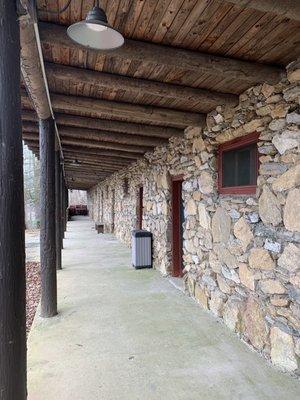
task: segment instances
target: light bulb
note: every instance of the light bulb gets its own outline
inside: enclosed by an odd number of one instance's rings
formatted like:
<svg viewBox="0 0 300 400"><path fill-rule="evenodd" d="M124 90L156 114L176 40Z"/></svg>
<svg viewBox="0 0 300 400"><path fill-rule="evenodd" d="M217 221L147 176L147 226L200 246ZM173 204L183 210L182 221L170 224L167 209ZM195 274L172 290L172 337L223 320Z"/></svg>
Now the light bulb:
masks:
<svg viewBox="0 0 300 400"><path fill-rule="evenodd" d="M86 24L88 28L94 31L99 32L106 31L107 29L107 27L103 25L92 23L88 23Z"/></svg>

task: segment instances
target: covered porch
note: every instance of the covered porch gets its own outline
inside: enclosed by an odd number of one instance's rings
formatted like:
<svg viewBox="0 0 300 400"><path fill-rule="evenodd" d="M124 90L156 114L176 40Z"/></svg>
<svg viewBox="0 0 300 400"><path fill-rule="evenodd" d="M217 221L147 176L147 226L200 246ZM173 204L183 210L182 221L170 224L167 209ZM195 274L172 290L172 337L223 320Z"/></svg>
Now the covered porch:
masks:
<svg viewBox="0 0 300 400"><path fill-rule="evenodd" d="M300 1L190 0L1 0L0 5L0 364L0 400L27 400L27 380L30 400L157 399L295 399L299 397L300 349L300 66ZM24 220L23 143L40 161L40 266L41 288L40 307L30 334L27 353L26 318L25 224ZM131 233L136 228L148 230L153 238L153 270L134 271L130 264ZM90 218L71 221L67 229L69 190L86 190ZM103 235L96 235L94 224L103 230ZM183 291L175 287L176 278Z"/></svg>
<svg viewBox="0 0 300 400"><path fill-rule="evenodd" d="M221 400L225 399L262 400L297 399L299 392L300 383L284 375L265 363L263 359L244 345L222 324L172 285L169 280L164 278L155 270L134 270L131 266L130 250L109 234L97 236L92 221L84 217L77 217L69 223L63 253L63 270L58 273L58 287L60 312L56 317L49 319L36 318L29 338L28 349L28 387L30 400L71 400L94 399L117 400L158 399Z"/></svg>

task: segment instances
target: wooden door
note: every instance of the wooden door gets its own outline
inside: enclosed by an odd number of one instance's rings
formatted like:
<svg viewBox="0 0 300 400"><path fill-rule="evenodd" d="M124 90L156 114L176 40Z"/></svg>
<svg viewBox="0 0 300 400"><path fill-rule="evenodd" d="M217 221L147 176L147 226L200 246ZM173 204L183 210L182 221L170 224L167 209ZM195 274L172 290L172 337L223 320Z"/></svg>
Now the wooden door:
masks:
<svg viewBox="0 0 300 400"><path fill-rule="evenodd" d="M112 206L111 213L112 223L111 225L112 233L114 233L115 227L115 190L112 190Z"/></svg>
<svg viewBox="0 0 300 400"><path fill-rule="evenodd" d="M172 258L173 268L172 272L173 276L182 276L183 264L183 233L184 211L182 195L182 183L183 181L181 177L173 178L172 185Z"/></svg>
<svg viewBox="0 0 300 400"><path fill-rule="evenodd" d="M138 190L138 196L137 213L137 229L142 229L143 221L143 186L140 186Z"/></svg>

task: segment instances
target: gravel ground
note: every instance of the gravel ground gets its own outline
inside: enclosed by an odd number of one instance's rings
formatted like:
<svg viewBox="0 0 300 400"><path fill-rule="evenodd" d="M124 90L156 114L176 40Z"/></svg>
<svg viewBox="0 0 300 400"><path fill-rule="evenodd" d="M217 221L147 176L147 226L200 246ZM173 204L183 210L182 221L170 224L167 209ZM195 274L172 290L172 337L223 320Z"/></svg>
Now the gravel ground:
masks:
<svg viewBox="0 0 300 400"><path fill-rule="evenodd" d="M39 237L39 230L35 229L30 229L32 230L27 230L25 231L26 249L26 261L29 262L36 262L40 261Z"/></svg>
<svg viewBox="0 0 300 400"><path fill-rule="evenodd" d="M26 262L26 287L27 285L26 292L26 324L27 332L28 334L32 325L33 321L40 298L41 289L40 276L40 264L37 262Z"/></svg>

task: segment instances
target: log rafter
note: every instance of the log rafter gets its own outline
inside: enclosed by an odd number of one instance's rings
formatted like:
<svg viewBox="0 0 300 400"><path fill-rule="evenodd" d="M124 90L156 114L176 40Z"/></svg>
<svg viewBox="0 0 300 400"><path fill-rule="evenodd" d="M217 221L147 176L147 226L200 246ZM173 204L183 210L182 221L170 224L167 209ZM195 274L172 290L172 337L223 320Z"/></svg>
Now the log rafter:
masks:
<svg viewBox="0 0 300 400"><path fill-rule="evenodd" d="M66 171L69 171L77 173L84 173L91 176L96 175L103 174L107 172L108 171L115 171L119 168L113 168L109 169L109 167L101 168L102 169L98 168L85 167L80 165L79 167L72 166L72 164L65 163L66 169Z"/></svg>
<svg viewBox="0 0 300 400"><path fill-rule="evenodd" d="M183 136L183 130L175 128L133 123L108 120L97 118L84 117L79 115L75 115L60 113L56 113L55 118L58 125L63 126L72 126L82 128L94 129L102 131L106 131L136 135L154 137L163 138L167 139L173 136L175 137L179 137ZM37 121L37 117L35 113L28 109L22 109L22 120L34 122Z"/></svg>
<svg viewBox="0 0 300 400"><path fill-rule="evenodd" d="M94 140L90 140L84 139L86 140L71 137L61 133L61 139L62 145L67 144L79 147L84 147L94 149L103 149L118 150L122 151L122 150L143 155L144 153L153 149L153 147L147 146L132 145L122 144L110 142L105 142ZM39 140L36 134L32 132L23 132L23 138L27 139Z"/></svg>
<svg viewBox="0 0 300 400"><path fill-rule="evenodd" d="M145 137L137 135L131 135L119 133L100 131L86 128L84 129L76 127L67 127L58 125L59 131L62 138L63 136L86 140L86 139L98 141L109 142L113 142L123 144L139 145L153 147L163 144L167 143L167 139ZM38 132L38 128L36 124L29 122L23 122L23 132Z"/></svg>
<svg viewBox="0 0 300 400"><path fill-rule="evenodd" d="M87 173L91 174L95 172L115 172L129 165L117 165L107 164L102 162L96 163L98 162L83 161L78 164L72 162L72 158L65 157L65 164L66 170L71 169L78 172L82 171L86 171ZM37 149L30 146L28 147L38 156Z"/></svg>
<svg viewBox="0 0 300 400"><path fill-rule="evenodd" d="M68 169L66 172L69 175L67 176L73 177L80 178L78 177L85 179L89 181L97 181L98 179L109 175L109 173L95 173L89 174L85 172L80 171L76 171Z"/></svg>
<svg viewBox="0 0 300 400"><path fill-rule="evenodd" d="M130 163L124 164L120 164L104 160L101 161L101 163L99 162L82 159L76 159L75 162L72 156L66 156L65 161L65 165L69 167L77 169L77 170L82 169L86 169L89 171L103 170L101 169L106 168L118 169L123 167L127 167Z"/></svg>
<svg viewBox="0 0 300 400"><path fill-rule="evenodd" d="M262 64L255 62L251 62L187 50L180 49L172 47L132 40L126 40L126 44L119 49L115 50L113 54L108 52L101 52L101 54L121 60L133 60L139 62L145 62L154 65L163 65L201 74L208 74L231 79L238 79L247 82L251 85L264 82L271 83L275 83L279 81L284 72L282 68ZM74 51L83 50L80 46L71 41L67 35L66 31L66 27L50 23L42 22L40 26L41 41L48 46L57 46ZM92 55L100 55L99 51L91 49L87 51Z"/></svg>
<svg viewBox="0 0 300 400"><path fill-rule="evenodd" d="M52 92L51 97L55 112L65 154L65 163L69 172L79 179L79 174L88 175L89 167L96 173L99 162L109 172L127 165L157 145L167 143L167 139L172 136L182 136L184 127L204 125L205 121L204 115L160 107L149 106L76 96L67 96ZM41 40L45 48L51 46L55 49L67 49L93 57L106 57L108 66L110 62L130 60L137 63L144 62L149 65L166 67L201 75L205 74L226 79L236 79L251 85L263 82L273 83L278 82L285 71L279 67L187 50L134 40L127 40L125 46L112 53L84 49L70 40L66 34L66 27L51 23L40 23ZM76 67L47 63L46 67L50 85L55 79L90 85L101 91L111 90L116 91L124 90L135 95L141 92L147 95L170 99L203 102L213 109L216 105L223 104L234 106L238 96L224 94L185 86L111 74ZM284 2L276 0L224 0L238 6L272 13L295 20L300 22L300 3L296 0L288 0ZM36 133L29 128L24 130L24 138L31 148L37 152L38 142L26 132ZM110 162L111 157L119 157L125 163ZM72 159L86 164L74 167ZM32 121L29 113L25 112L24 121ZM31 108L27 98L24 103L26 107ZM39 89L38 84L35 89Z"/></svg>
<svg viewBox="0 0 300 400"><path fill-rule="evenodd" d="M76 155L85 154L89 156L96 157L100 157L104 156L111 157L119 157L120 159L124 159L134 161L143 156L139 153L134 153L129 151L123 150L111 150L99 148L100 149L89 149L82 147L84 146L79 147L74 145L64 144L63 147L67 152L72 152L76 158ZM23 132L23 137L26 143L28 143L34 147L39 147L38 138L31 134L25 138Z"/></svg>
<svg viewBox="0 0 300 400"><path fill-rule="evenodd" d="M125 167L129 165L129 164L125 165L121 165L109 163L102 162L84 161L85 160L78 162L80 163L74 163L72 159L72 157L66 157L65 160L65 165L66 169L71 169L75 171L85 171L91 174L95 172L114 172ZM29 149L34 152L35 155L38 156L38 150L36 147L29 145Z"/></svg>
<svg viewBox="0 0 300 400"><path fill-rule="evenodd" d="M126 166L132 162L131 158L130 160L125 159L121 159L114 156L108 157L110 156L99 156L89 155L86 153L80 153L74 154L74 152L67 150L66 149L66 154L65 158L66 162L79 163L84 163L82 162L88 163L89 161L92 165L94 162L97 166L101 160L101 165L111 165L119 167Z"/></svg>
<svg viewBox="0 0 300 400"><path fill-rule="evenodd" d="M162 98L168 98L178 100L201 102L203 108L211 110L219 105L234 106L238 103L238 95L220 93L213 91L173 84L153 81L145 79L140 79L95 71L52 63L46 63L47 74L51 81L57 79L64 81L69 80L74 84L83 84L90 85L101 90L105 89L110 90L123 90L128 91L136 95L142 93Z"/></svg>
<svg viewBox="0 0 300 400"><path fill-rule="evenodd" d="M22 4L28 12L26 15L20 18L20 23L21 65L22 76L39 118L46 119L51 116L51 112L50 105L48 101L47 92L45 85L39 53L36 39L36 35L34 25L35 22L33 17L29 11L31 10L31 5L29 0L22 0Z"/></svg>
<svg viewBox="0 0 300 400"><path fill-rule="evenodd" d="M188 126L202 126L205 122L205 116L204 114L171 110L166 108L136 105L124 103L78 96L70 96L52 93L51 100L54 111L72 114L82 114L89 116L92 114L104 118L120 120L128 120L139 123L143 121L150 124L175 127L176 128L184 128ZM21 91L22 99L22 103L25 108L30 108L30 101L23 91Z"/></svg>

